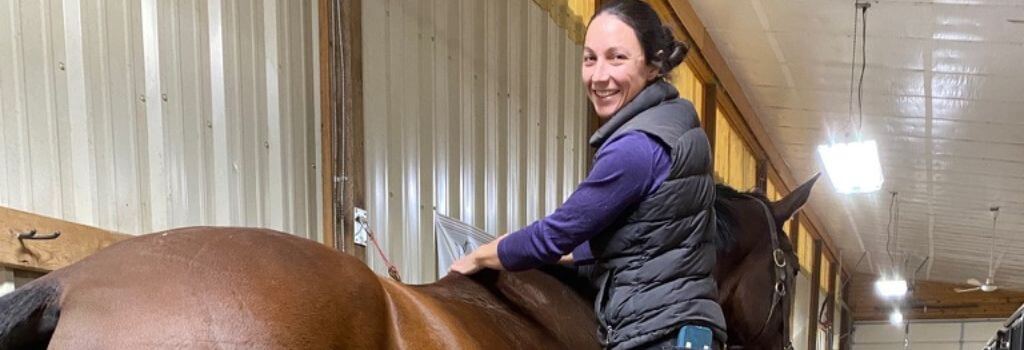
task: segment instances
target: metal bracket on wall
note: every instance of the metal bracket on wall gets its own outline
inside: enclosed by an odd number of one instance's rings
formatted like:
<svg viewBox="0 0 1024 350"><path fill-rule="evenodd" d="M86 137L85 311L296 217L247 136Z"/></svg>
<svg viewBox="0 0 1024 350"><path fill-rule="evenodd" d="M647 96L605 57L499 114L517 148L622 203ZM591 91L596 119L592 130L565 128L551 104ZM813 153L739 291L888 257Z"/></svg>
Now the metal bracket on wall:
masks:
<svg viewBox="0 0 1024 350"><path fill-rule="evenodd" d="M368 238L367 232L368 226L368 212L364 209L356 208L354 209L353 232L354 244L366 247Z"/></svg>

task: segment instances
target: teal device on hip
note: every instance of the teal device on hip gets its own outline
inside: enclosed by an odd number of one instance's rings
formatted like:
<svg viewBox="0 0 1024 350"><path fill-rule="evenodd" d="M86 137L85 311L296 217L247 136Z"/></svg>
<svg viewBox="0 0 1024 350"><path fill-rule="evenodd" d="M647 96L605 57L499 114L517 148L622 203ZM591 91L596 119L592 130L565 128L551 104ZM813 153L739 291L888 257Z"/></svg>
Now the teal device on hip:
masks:
<svg viewBox="0 0 1024 350"><path fill-rule="evenodd" d="M713 335L711 329L706 327L690 325L686 325L681 328L677 338L676 349L691 350L713 350Z"/></svg>

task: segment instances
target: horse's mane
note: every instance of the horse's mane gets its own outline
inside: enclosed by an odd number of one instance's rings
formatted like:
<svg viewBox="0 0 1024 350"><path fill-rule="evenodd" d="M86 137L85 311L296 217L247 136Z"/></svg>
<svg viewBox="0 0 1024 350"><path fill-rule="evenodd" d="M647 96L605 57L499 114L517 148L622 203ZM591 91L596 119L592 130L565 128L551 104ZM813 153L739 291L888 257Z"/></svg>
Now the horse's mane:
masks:
<svg viewBox="0 0 1024 350"><path fill-rule="evenodd" d="M716 184L716 199L714 204L716 220L717 232L712 238L713 242L722 254L729 251L736 243L736 235L738 231L735 227L737 216L733 209L728 203L730 201L754 198L763 202L769 205L770 201L763 193L756 191L741 192L725 184Z"/></svg>

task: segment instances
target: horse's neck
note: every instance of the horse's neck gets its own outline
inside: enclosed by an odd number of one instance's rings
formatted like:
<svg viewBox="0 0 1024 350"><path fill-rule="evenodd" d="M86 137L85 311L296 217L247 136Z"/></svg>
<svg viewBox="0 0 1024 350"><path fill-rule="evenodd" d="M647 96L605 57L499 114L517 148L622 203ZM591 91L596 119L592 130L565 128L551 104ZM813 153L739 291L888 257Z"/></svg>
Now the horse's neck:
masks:
<svg viewBox="0 0 1024 350"><path fill-rule="evenodd" d="M733 214L732 220L737 221L730 226L728 234L732 236L727 239L722 239L723 242L732 242L724 249L719 249L718 260L715 268L721 273L726 273L737 266L747 258L760 242L760 232L748 232L746 225L742 225L740 218L741 213L745 213L747 208L743 206L746 200L755 200L753 199L745 199L744 201L738 200L731 200L726 203Z"/></svg>

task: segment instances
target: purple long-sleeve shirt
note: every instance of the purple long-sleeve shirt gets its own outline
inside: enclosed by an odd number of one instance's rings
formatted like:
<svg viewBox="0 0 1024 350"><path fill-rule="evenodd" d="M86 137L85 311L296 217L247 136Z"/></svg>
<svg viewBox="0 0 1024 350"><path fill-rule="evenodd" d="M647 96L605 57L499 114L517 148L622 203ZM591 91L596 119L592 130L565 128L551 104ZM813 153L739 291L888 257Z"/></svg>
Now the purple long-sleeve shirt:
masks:
<svg viewBox="0 0 1024 350"><path fill-rule="evenodd" d="M571 251L577 264L592 263L593 257L590 251L589 239L604 231L631 207L653 193L667 177L671 164L668 148L648 134L638 131L630 131L608 140L597 152L594 166L590 173L563 205L550 215L518 231L509 234L498 244L498 256L505 269L512 271L525 270L556 262L564 255Z"/></svg>

